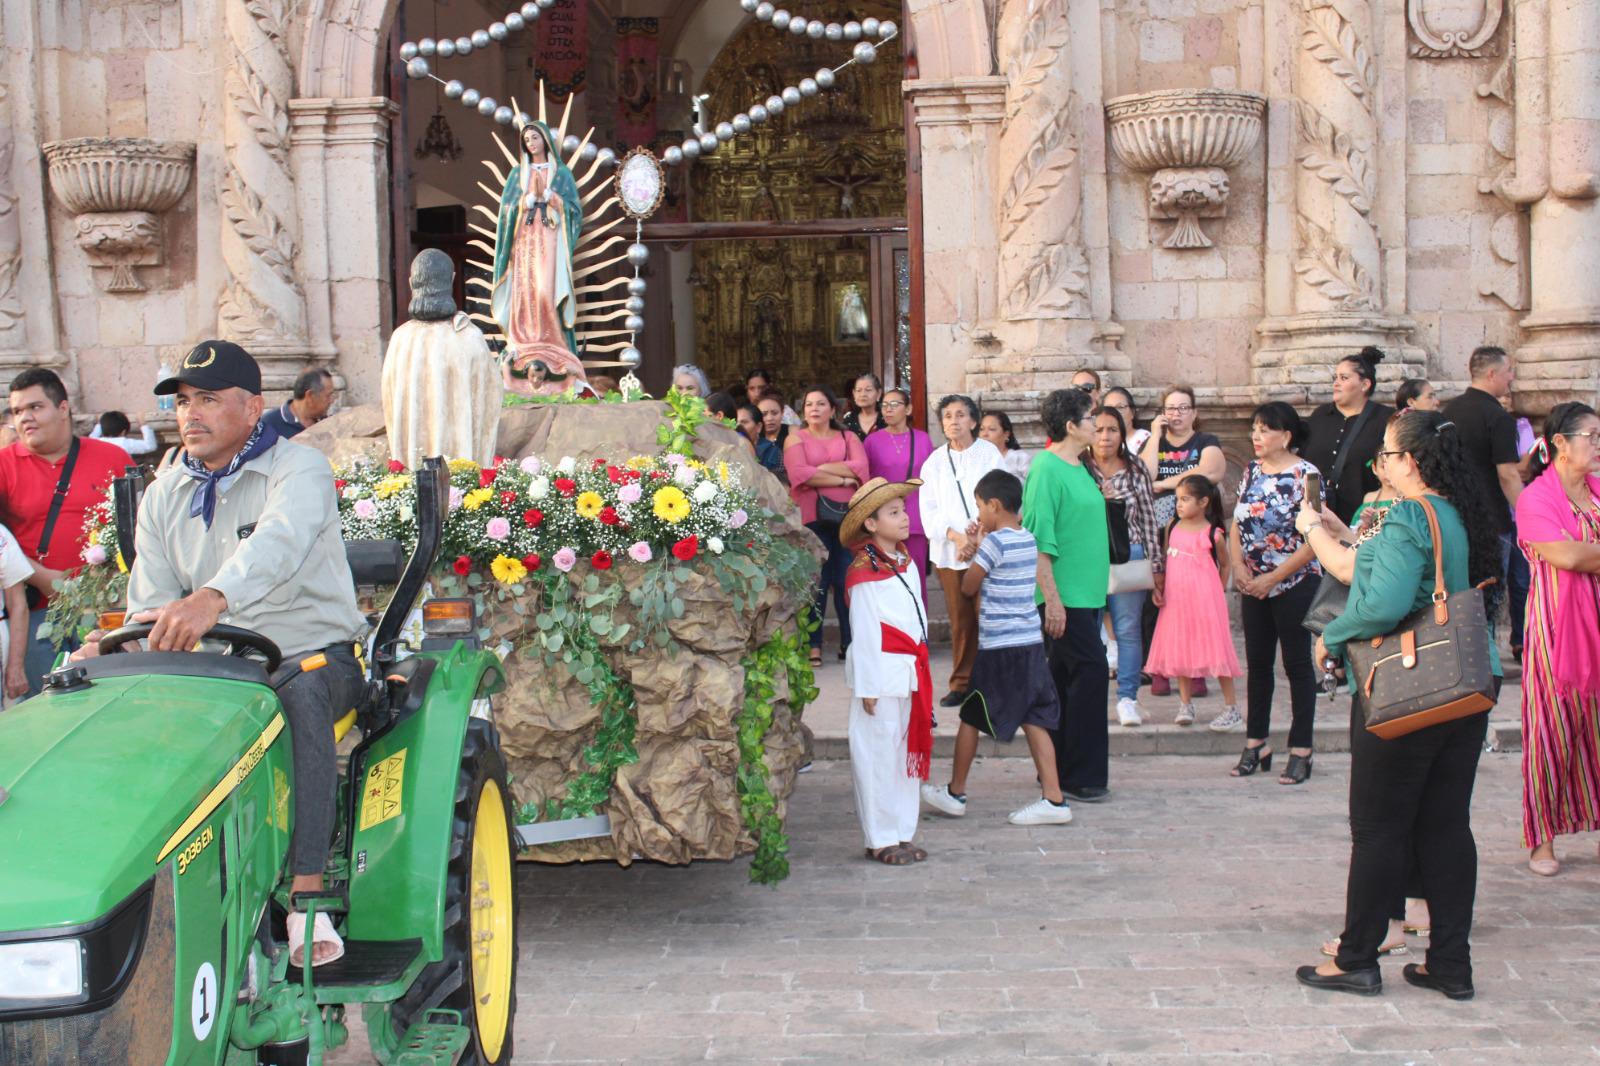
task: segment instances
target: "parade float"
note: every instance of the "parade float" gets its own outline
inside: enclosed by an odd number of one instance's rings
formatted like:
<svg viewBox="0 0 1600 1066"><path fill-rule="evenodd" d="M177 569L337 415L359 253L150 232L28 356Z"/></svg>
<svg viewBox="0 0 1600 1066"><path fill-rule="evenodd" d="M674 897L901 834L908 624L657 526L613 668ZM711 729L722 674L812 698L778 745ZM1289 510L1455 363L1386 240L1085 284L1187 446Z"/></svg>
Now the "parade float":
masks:
<svg viewBox="0 0 1600 1066"><path fill-rule="evenodd" d="M502 160L486 160L467 285L469 310L454 306L450 258L425 250L412 265L409 319L394 331L385 354L382 403L344 411L298 436L333 463L345 539L417 542L415 470L428 455L449 460L448 511L431 594L475 598L481 642L503 660L507 684L483 709L501 730L524 859L687 862L752 854L751 879L770 884L787 876L785 806L811 743L800 712L817 695L808 659L809 603L821 551L780 482L758 464L746 439L688 395L650 399L635 380L647 288L642 223L662 203L666 167L680 167L836 86L848 67L868 63L899 33L893 22L823 23L743 0L745 9L777 32L844 42L850 57L714 123L698 103L695 135L657 155L642 146L620 156L569 130L570 106L553 122L540 87L531 114L432 71L456 50L427 39L402 46L406 74L438 81L447 96L516 134L511 144L494 134ZM51 632L83 631L123 600L127 574L115 506L110 498L91 518L83 567L53 602ZM624 372L620 388L600 397L586 379L595 370ZM538 5L526 4L520 22L488 27L486 45L537 17Z"/></svg>

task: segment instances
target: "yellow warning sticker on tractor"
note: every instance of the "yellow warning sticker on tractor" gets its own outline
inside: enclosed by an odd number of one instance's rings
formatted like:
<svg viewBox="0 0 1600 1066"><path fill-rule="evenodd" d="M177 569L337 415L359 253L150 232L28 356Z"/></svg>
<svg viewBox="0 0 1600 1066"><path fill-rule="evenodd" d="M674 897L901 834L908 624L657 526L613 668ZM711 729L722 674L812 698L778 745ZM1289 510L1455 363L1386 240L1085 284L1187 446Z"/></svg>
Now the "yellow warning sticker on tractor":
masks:
<svg viewBox="0 0 1600 1066"><path fill-rule="evenodd" d="M403 809L403 786L406 749L402 750L376 763L369 770L364 781L361 812L357 830L363 831L400 815Z"/></svg>

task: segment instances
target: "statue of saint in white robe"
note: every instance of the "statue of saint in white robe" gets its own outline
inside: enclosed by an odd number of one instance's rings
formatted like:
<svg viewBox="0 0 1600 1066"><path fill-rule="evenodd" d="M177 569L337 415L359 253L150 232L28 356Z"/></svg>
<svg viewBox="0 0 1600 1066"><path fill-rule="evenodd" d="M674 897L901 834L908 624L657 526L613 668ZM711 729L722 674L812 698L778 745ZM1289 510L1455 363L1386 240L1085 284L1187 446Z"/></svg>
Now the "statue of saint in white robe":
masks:
<svg viewBox="0 0 1600 1066"><path fill-rule="evenodd" d="M412 319L396 328L387 347L382 376L382 400L391 457L415 470L423 457L467 458L485 466L493 461L503 390L497 361L480 330L460 311L451 318L431 321Z"/></svg>

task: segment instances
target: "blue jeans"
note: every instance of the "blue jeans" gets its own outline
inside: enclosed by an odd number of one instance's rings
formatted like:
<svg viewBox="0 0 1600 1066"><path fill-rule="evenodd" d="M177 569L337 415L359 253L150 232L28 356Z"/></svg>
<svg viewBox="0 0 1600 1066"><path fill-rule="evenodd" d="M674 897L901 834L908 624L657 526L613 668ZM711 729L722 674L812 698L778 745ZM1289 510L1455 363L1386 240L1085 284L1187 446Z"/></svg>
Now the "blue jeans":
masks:
<svg viewBox="0 0 1600 1066"><path fill-rule="evenodd" d="M51 640L38 638L38 631L48 616L48 606L31 609L29 615L28 639L25 651L24 669L29 685L28 697L37 696L42 690L43 682L53 666L59 654ZM70 652L77 649L77 641L68 639L62 646L62 650Z"/></svg>
<svg viewBox="0 0 1600 1066"><path fill-rule="evenodd" d="M1117 593L1108 597L1108 606L1118 651L1117 680L1117 698L1137 699L1143 655L1141 618L1148 591ZM1143 544L1130 544L1130 561L1146 558Z"/></svg>

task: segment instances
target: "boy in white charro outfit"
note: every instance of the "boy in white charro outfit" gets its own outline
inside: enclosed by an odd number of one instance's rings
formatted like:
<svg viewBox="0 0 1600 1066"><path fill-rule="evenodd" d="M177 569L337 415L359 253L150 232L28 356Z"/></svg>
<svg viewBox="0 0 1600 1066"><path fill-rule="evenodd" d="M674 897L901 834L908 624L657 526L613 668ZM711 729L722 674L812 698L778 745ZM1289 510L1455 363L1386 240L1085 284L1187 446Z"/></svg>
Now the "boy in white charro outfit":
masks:
<svg viewBox="0 0 1600 1066"><path fill-rule="evenodd" d="M853 695L848 735L856 802L865 837L867 857L893 866L925 860L927 853L912 843L919 820L920 784L927 779L932 752L932 707L933 695L921 577L903 547L911 529L904 499L922 484L916 480L897 483L874 477L854 493L840 529L840 542L857 549L845 582L853 636L846 662L846 680Z"/></svg>

